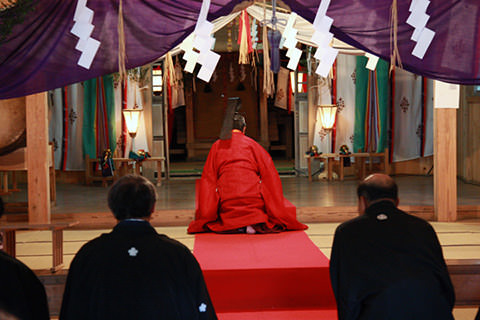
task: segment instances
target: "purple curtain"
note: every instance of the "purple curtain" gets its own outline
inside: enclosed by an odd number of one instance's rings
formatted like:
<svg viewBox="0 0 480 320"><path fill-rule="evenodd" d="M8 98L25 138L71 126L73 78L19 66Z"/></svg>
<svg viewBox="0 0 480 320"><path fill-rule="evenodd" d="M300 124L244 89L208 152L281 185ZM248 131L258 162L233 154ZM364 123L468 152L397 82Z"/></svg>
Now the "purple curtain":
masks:
<svg viewBox="0 0 480 320"><path fill-rule="evenodd" d="M404 69L431 78L448 82L466 84L480 84L480 0L432 0L427 9L427 14L431 16L426 26L436 32L436 34L422 61L411 54L416 42L410 40L414 28L405 23L410 13L409 8L411 0L398 0L398 46ZM336 38L356 47L377 55L390 62L390 13L392 0L336 0L331 2L326 15L334 19L332 31ZM311 22L314 20L320 0L283 0L292 10Z"/></svg>
<svg viewBox="0 0 480 320"><path fill-rule="evenodd" d="M83 68L77 65L81 52L74 49L79 38L69 32L74 24L73 18L77 0L40 0L32 2L35 10L29 13L22 25L17 25L6 39L0 42L0 99L22 96L60 87L118 71L118 39L117 34L118 12L119 0L87 0L87 6L94 11L93 25L95 26L91 37L100 41L101 45L89 70ZM160 57L183 40L193 30L199 14L202 1L182 0L123 0L123 5L126 45L127 69L147 64ZM209 21L230 13L241 0L212 0L208 17Z"/></svg>
<svg viewBox="0 0 480 320"><path fill-rule="evenodd" d="M81 53L74 48L79 38L70 33L77 0L40 0L33 2L35 7L22 24L15 27L10 35L0 43L0 99L16 97L52 89L118 71L118 42L117 38L118 0L88 0L87 6L94 11L93 23L95 27L92 37L102 42L90 69L85 69L76 65ZM426 26L437 33L423 60L410 55L415 43L409 39L414 29L405 23L408 16L410 1L400 0L398 4L399 25L398 32L398 45L404 68L412 72L431 78L455 83L470 84L480 84L480 0L432 0L426 12L431 16ZM127 68L143 65L153 61L182 41L193 29L200 11L201 0L143 0L133 1L123 0L127 59ZM332 31L338 39L390 61L390 42L389 25L391 0L336 0L331 2L327 15L334 19ZM298 14L312 22L321 0L283 0ZM208 20L230 13L241 0L212 0Z"/></svg>

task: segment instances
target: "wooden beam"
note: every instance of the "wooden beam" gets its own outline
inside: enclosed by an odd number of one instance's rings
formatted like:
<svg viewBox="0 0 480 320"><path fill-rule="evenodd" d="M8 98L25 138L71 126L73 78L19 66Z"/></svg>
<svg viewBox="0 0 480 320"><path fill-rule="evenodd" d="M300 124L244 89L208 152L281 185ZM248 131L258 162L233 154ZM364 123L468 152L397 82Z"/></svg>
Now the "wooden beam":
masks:
<svg viewBox="0 0 480 320"><path fill-rule="evenodd" d="M456 138L456 123L457 109L453 108L436 108L434 111L434 204L436 220L446 222L457 220L457 181L456 177L457 173Z"/></svg>
<svg viewBox="0 0 480 320"><path fill-rule="evenodd" d="M26 96L26 117L27 139L27 149L28 201L28 217L29 223L50 223L51 210L50 205L50 191L48 152L48 115L47 92Z"/></svg>

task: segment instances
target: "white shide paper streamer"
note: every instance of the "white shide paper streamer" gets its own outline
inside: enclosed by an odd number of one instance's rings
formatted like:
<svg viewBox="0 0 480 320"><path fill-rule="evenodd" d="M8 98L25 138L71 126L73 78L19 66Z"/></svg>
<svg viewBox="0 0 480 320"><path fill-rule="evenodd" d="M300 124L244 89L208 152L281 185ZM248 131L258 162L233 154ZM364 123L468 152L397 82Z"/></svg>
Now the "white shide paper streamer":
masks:
<svg viewBox="0 0 480 320"><path fill-rule="evenodd" d="M210 5L210 0L203 0L199 16L194 32L181 43L180 47L184 52L183 59L187 61L184 71L191 73L193 72L197 63L198 63L202 66L197 76L199 78L209 83L220 57L220 55L212 51L215 43L215 38L211 36L214 25L206 20Z"/></svg>
<svg viewBox="0 0 480 320"><path fill-rule="evenodd" d="M411 13L406 22L408 24L415 28L411 38L416 44L412 52L412 56L413 55L422 60L431 43L435 35L434 31L426 27L428 21L430 17L426 12L427 8L430 3L430 0L412 0L409 10Z"/></svg>
<svg viewBox="0 0 480 320"><path fill-rule="evenodd" d="M315 30L312 36L311 41L317 45L317 50L314 56L320 62L315 72L323 77L327 77L339 52L338 50L331 47L330 44L333 38L333 34L329 31L333 23L333 19L325 15L331 0L322 0L317 11L313 26Z"/></svg>
<svg viewBox="0 0 480 320"><path fill-rule="evenodd" d="M91 35L94 29L93 20L94 12L90 8L86 7L87 0L78 0L74 16L74 24L70 32L79 38L75 49L82 52L77 64L85 69L89 69L95 57L101 43L97 40L92 38Z"/></svg>
<svg viewBox="0 0 480 320"><path fill-rule="evenodd" d="M287 68L291 70L296 70L302 53L300 49L296 48L297 42L296 36L298 32L298 30L294 28L294 24L298 15L293 11L289 16L287 24L282 35L282 39L281 43L282 43L284 47L288 49L286 56L290 58Z"/></svg>

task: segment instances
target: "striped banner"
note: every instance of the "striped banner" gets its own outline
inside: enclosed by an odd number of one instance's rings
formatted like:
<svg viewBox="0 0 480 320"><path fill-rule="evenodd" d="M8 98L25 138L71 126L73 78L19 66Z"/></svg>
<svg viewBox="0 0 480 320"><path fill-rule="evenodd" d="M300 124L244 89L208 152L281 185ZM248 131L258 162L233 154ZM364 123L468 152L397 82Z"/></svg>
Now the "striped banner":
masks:
<svg viewBox="0 0 480 320"><path fill-rule="evenodd" d="M353 152L383 152L387 144L387 122L389 89L388 76L388 63L383 60L379 60L375 71L371 71L365 68L367 62L367 58L363 56L357 56L355 102L356 105L355 116Z"/></svg>
<svg viewBox="0 0 480 320"><path fill-rule="evenodd" d="M114 102L113 77L109 75L94 79L89 80L84 83L84 104L83 141L83 150L85 155L89 155L90 158L99 158L105 150L109 148L114 153L116 146L115 131L115 117Z"/></svg>

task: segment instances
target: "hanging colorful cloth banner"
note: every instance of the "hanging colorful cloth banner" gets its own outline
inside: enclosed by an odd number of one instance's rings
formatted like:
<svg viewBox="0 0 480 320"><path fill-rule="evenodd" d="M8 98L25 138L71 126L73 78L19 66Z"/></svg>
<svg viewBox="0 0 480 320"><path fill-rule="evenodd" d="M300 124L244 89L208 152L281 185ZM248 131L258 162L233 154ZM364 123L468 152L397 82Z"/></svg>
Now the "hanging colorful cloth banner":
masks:
<svg viewBox="0 0 480 320"><path fill-rule="evenodd" d="M395 90L393 100L393 114L392 121L394 130L393 151L393 157L392 161L403 161L415 159L421 157L422 123L422 77L413 74L400 68L396 68L394 74Z"/></svg>
<svg viewBox="0 0 480 320"><path fill-rule="evenodd" d="M379 60L375 71L366 70L367 58L362 56L358 56L356 70L356 87L355 92L356 98L355 106L356 104L355 116L353 152L383 152L387 145L387 120L389 91L388 70L388 63L383 60Z"/></svg>
<svg viewBox="0 0 480 320"><path fill-rule="evenodd" d="M60 170L62 166L61 162L63 150L62 151L63 131L63 88L58 88L49 92L49 112L48 116L49 132L49 141L53 143L55 165L55 169Z"/></svg>
<svg viewBox="0 0 480 320"><path fill-rule="evenodd" d="M99 158L105 150L109 149L114 153L116 146L114 99L113 80L113 75L109 75L89 80L84 82L84 111L83 134L83 153L91 158Z"/></svg>
<svg viewBox="0 0 480 320"><path fill-rule="evenodd" d="M175 73L174 82L172 88L172 109L185 105L184 89L183 74L183 70L177 55L176 60L174 67L174 75Z"/></svg>
<svg viewBox="0 0 480 320"><path fill-rule="evenodd" d="M287 110L288 108L288 88L289 76L290 72L287 68L280 67L280 69L278 73L277 84L277 90L276 92L274 105L277 107Z"/></svg>
<svg viewBox="0 0 480 320"><path fill-rule="evenodd" d="M337 105L336 132L335 143L337 153L340 146L346 145L351 152L353 149L353 140L355 117L355 87L356 77L355 73L356 65L356 56L351 55L339 54L337 58L337 62L336 73L337 77L336 98L335 104Z"/></svg>
<svg viewBox="0 0 480 320"><path fill-rule="evenodd" d="M55 162L55 168L58 170L83 170L84 166L82 146L83 105L83 87L81 83L77 83L64 88L55 89L49 93L49 140L53 143Z"/></svg>

